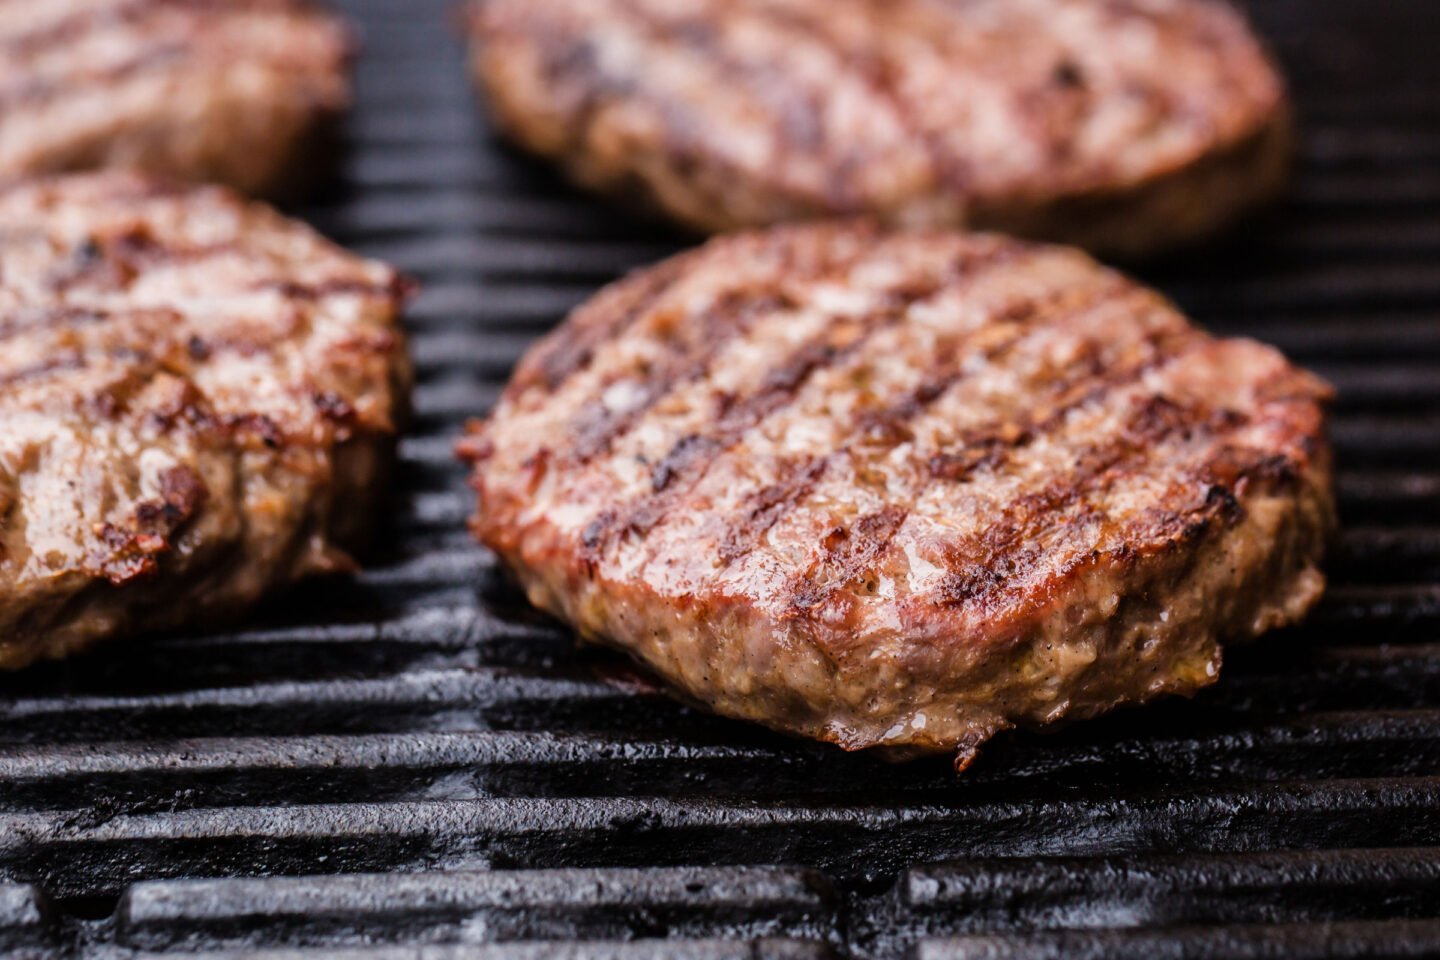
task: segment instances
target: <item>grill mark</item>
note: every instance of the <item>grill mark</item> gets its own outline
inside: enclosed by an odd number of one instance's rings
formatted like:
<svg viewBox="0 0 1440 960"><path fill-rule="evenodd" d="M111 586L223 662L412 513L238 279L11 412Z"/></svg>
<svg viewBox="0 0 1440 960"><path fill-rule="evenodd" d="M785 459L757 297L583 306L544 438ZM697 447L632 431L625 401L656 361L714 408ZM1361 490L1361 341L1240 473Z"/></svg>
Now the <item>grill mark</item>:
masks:
<svg viewBox="0 0 1440 960"><path fill-rule="evenodd" d="M398 274L393 281L382 283L346 278L332 278L315 282L302 282L287 280L266 281L258 285L258 290L278 292L287 299L313 301L322 300L332 296L389 297L408 297L414 288L414 283Z"/></svg>
<svg viewBox="0 0 1440 960"><path fill-rule="evenodd" d="M582 464L609 450L615 441L635 428L650 410L679 385L697 382L707 376L722 347L752 330L757 320L795 303L782 289L794 277L777 275L770 280L771 289L763 291L728 290L719 298L720 306L713 305L700 325L703 332L696 344L678 356L673 356L640 386L644 396L642 402L632 409L613 415L606 411L583 413L572 421L570 431L576 438L570 460ZM657 491L664 488L674 476L675 459L667 455L652 473L652 481ZM828 264L822 274L806 273L806 280L828 279L852 267L861 254L857 252L837 263ZM729 411L733 399L722 397L722 413ZM692 448L687 460L694 460Z"/></svg>
<svg viewBox="0 0 1440 960"><path fill-rule="evenodd" d="M1089 494L1112 471L1148 452L1171 437L1191 431L1213 432L1224 425L1192 408L1184 408L1164 396L1152 395L1141 401L1117 435L1077 451L1077 467L1073 474L1052 481L1035 492L1024 496L996 523L974 540L970 551L954 540L942 546L940 553L951 570L922 602L951 606L979 602L982 611L989 609L995 596L1005 590L1009 580L1032 573L1050 551L1037 545L1031 534L1040 517L1059 513Z"/></svg>
<svg viewBox="0 0 1440 960"><path fill-rule="evenodd" d="M817 370L828 366L857 349L868 337L862 334L846 347L835 348L828 341L827 332L801 346L764 377L756 392L738 400L729 400L710 435L682 437L660 463L665 465L661 485L656 485L657 474L652 469L652 491L633 499L624 507L613 512L603 531L592 538L591 560L598 562L600 555L620 536L629 531L646 532L659 522L685 489L674 487L674 481L682 477L694 480L706 472L716 457L739 441L745 432L785 404L794 393ZM878 328L872 325L866 333L872 333Z"/></svg>
<svg viewBox="0 0 1440 960"><path fill-rule="evenodd" d="M568 432L576 438L567 461L583 464L608 451L616 440L634 428L654 406L679 384L696 382L708 374L722 346L752 330L756 320L791 302L782 291L782 278L774 277L770 291L727 290L720 298L721 308L712 305L701 326L701 336L682 353L672 356L635 389L642 391L643 399L634 407L614 413L600 405L590 406L572 419ZM682 465L694 459L700 452L699 437L685 437L651 470L652 486L656 492L666 487ZM855 261L853 256L830 270L846 269ZM722 409L727 412L734 398L723 398Z"/></svg>
<svg viewBox="0 0 1440 960"><path fill-rule="evenodd" d="M1210 496L1216 496L1223 490L1233 500L1233 492L1249 480L1259 480L1269 489L1289 487L1300 481L1299 465L1294 457L1287 454L1225 444L1197 470L1194 482L1210 486Z"/></svg>
<svg viewBox="0 0 1440 960"><path fill-rule="evenodd" d="M943 349L936 351L935 362L918 387L902 400L879 413L863 412L853 420L847 435L873 434L878 429L883 432L882 444L898 436L894 444L914 438L907 425L967 375L960 371L938 372L948 364L946 357L965 348L974 338L990 328L988 324L951 339ZM787 509L809 493L828 465L828 458L811 457L788 469L783 479L758 493L759 503L739 525L733 522L719 553L722 566L727 566L753 548ZM1050 317L1047 325L1062 325L1064 321L1117 299L1126 289L1119 283L1103 288L1071 308L1070 312ZM1001 318L1025 324L1055 297L1029 299L1011 306ZM1034 331L1026 325L988 351L986 360L991 361L1015 348ZM818 604L791 597L785 607L796 614ZM808 578L797 583L810 583Z"/></svg>
<svg viewBox="0 0 1440 960"><path fill-rule="evenodd" d="M170 538L180 525L192 517L208 496L208 490L201 476L189 466L181 465L166 469L160 476L160 499L137 502L134 511L134 526L137 532Z"/></svg>
<svg viewBox="0 0 1440 960"><path fill-rule="evenodd" d="M652 472L652 492L631 502L630 509L617 512L603 545L607 547L616 535L629 531L647 532L661 520L684 490L671 485L681 477L697 480L708 470L714 459L741 439L745 432L788 403L792 396L816 371L829 366L857 349L868 337L864 334L843 347L835 347L823 337L807 342L766 375L756 392L737 402L732 401L719 420L714 434L682 436Z"/></svg>
<svg viewBox="0 0 1440 960"><path fill-rule="evenodd" d="M17 308L0 317L0 341L17 339L20 335L40 330L49 331L73 330L111 322L123 315L98 308L65 305L61 306L29 306Z"/></svg>
<svg viewBox="0 0 1440 960"><path fill-rule="evenodd" d="M1063 290L1042 298L1030 298L1011 305L993 321L958 337L950 337L942 348L936 351L931 366L921 374L919 385L902 399L879 410L863 412L851 426L850 434L860 434L871 446L891 447L913 439L909 425L957 384L970 376L965 370L954 369L949 356L965 351L976 338L994 328L993 323L1009 323L1018 325L1011 335L988 347L984 355L989 364L1020 345L1035 330L1029 323L1044 310L1055 307L1070 292ZM1063 312L1046 314L1045 327L1060 327L1088 311L1098 309L1121 297L1127 291L1124 282L1116 282L1091 292Z"/></svg>
<svg viewBox="0 0 1440 960"><path fill-rule="evenodd" d="M878 410L864 410L851 428L851 433L858 433L874 445L895 446L915 438L910 425L954 386L971 375L968 371L951 369L948 355L964 350L977 337L992 328L987 324L958 337L952 337L945 346L936 351L933 362L922 375L919 386L897 402ZM1032 327L1022 325L1005 339L991 345L985 355L985 361L991 361L1021 344L1031 333ZM1040 308L1036 301L1026 301L1025 307Z"/></svg>
<svg viewBox="0 0 1440 960"><path fill-rule="evenodd" d="M184 44L173 43L154 46L129 59L101 70L25 82L0 89L0 106L12 108L46 102L62 94L76 90L94 90L103 86L116 85L125 81L188 59L190 48Z"/></svg>
<svg viewBox="0 0 1440 960"><path fill-rule="evenodd" d="M822 542L822 553L803 573L792 577L787 586L787 595L782 604L783 618L814 617L828 619L840 612L836 606L847 606L842 594L889 550L894 537L908 516L908 509L892 504L888 504L858 518L850 527L834 526Z"/></svg>
<svg viewBox="0 0 1440 960"><path fill-rule="evenodd" d="M1165 342L1188 332L1165 329L1146 339L1155 352L1093 387L1080 391L1104 372L1094 354L1079 375L1062 381L1048 394L1053 401L1070 396L1053 409L1036 411L1024 425L994 424L976 428L963 443L970 459L963 464L965 473L982 466L998 466L1044 430L1060 423L1070 411L1096 400L1112 390L1130 384L1172 360ZM718 551L722 566L727 566L753 548L788 508L808 494L827 466L827 458L816 457L797 462L775 483L757 493L748 514L727 524L730 530ZM950 362L945 358L991 327L986 325L957 338L937 353L936 361L920 385L902 400L877 413L865 412L856 417L849 434L883 432L882 442L899 434L904 435L895 443L914 438L907 426L967 375L959 370L939 374ZM1075 317L1122 300L1130 292L1124 282L1101 287L1060 314L1047 313L1045 326L1064 326ZM1003 317L1011 321L1024 323L1055 302L1054 297L1027 300L1012 306ZM1035 329L1027 325L987 351L990 362L1019 346ZM929 465L933 476L955 470L955 461L936 456ZM791 602L787 608L799 612L817 605L809 602ZM980 448L972 453L967 450L973 444Z"/></svg>
<svg viewBox="0 0 1440 960"><path fill-rule="evenodd" d="M656 45L675 48L690 53L694 59L716 69L726 87L747 90L769 104L779 96L788 108L795 106L789 97L795 78L780 65L744 63L725 48L721 34L702 11L698 17L682 14L673 18L639 9L629 0L618 0L616 5L619 12ZM782 108L774 112L780 131L788 132L787 121L794 124L798 140L815 142L819 135L814 120L818 99L806 98L810 116L803 116L805 112ZM679 105L674 100L655 104L661 109L673 109ZM692 118L685 126L697 126ZM771 24L779 18L770 16Z"/></svg>
<svg viewBox="0 0 1440 960"><path fill-rule="evenodd" d="M585 560L593 565L620 536L632 531L644 534L660 521L687 487L676 487L673 482L682 476L694 483L705 474L716 459L741 439L745 432L782 407L817 370L827 368L858 350L878 333L904 320L911 305L948 289L964 277L972 285L981 275L1010 261L1028 249L1020 245L1007 243L981 250L963 250L945 276L918 287L912 284L890 291L894 301L885 310L869 313L859 334L837 348L833 343L834 327L830 326L794 351L762 379L755 392L739 400L728 400L712 431L701 441L681 438L694 451L666 469L663 486L631 500L622 508L612 511L598 530L588 526L584 547Z"/></svg>
<svg viewBox="0 0 1440 960"><path fill-rule="evenodd" d="M961 336L952 338L946 347L936 352L935 362L921 384L900 401L880 411L863 411L853 418L844 435L862 437L892 446L913 438L907 427L907 422L917 417L942 396L950 386L966 376L957 370L941 375L937 372L948 364L947 355L965 349L966 345L988 327L980 327ZM782 474L782 479L756 494L757 505L751 508L745 518L727 525L730 531L720 551L722 566L727 566L754 547L786 510L808 494L818 482L829 462L829 457L813 457L791 463ZM1017 330L1017 335L995 346L986 358L991 359L1023 342L1026 334ZM1036 306L1036 301L1026 301L1027 306Z"/></svg>
<svg viewBox="0 0 1440 960"><path fill-rule="evenodd" d="M750 510L738 521L727 524L727 534L717 550L722 568L728 566L737 559L749 553L779 520L791 506L805 497L821 479L828 465L828 458L812 458L801 462L798 468L787 469L782 479L763 488L750 498Z"/></svg>
<svg viewBox="0 0 1440 960"><path fill-rule="evenodd" d="M907 97L902 94L896 81L895 69L882 50L872 46L859 50L850 49L822 24L781 9L768 11L776 21L812 37L832 55L843 71L847 66L878 101L888 106L897 125L927 159L933 181L939 184L950 184L963 188L969 174L949 152L938 137L928 130L915 113ZM830 199L843 205L850 192L851 177L843 167L830 174ZM887 28L872 20L872 36L880 36ZM876 15L873 5L865 8L872 16Z"/></svg>
<svg viewBox="0 0 1440 960"><path fill-rule="evenodd" d="M552 393L573 375L588 367L600 346L621 336L667 293L685 273L692 257L682 256L663 263L648 271L620 282L623 288L610 288L613 296L624 294L626 300L616 310L604 300L585 305L554 335L529 357L514 379L514 388L517 392L539 383Z"/></svg>
<svg viewBox="0 0 1440 960"><path fill-rule="evenodd" d="M51 48L72 44L85 35L107 29L132 26L162 9L183 10L190 13L218 15L235 9L234 5L223 0L124 0L101 10L81 10L63 17L49 26L38 30L24 31L0 40L0 54L15 58L27 58ZM245 11L288 14L300 13L305 8L291 0L271 0L265 4L251 1Z"/></svg>
<svg viewBox="0 0 1440 960"><path fill-rule="evenodd" d="M26 58L50 48L72 43L87 34L97 32L97 28L108 28L135 23L164 3L174 6L180 5L179 0L130 0L102 11L82 10L64 17L44 29L26 32L0 40L0 53L15 58Z"/></svg>
<svg viewBox="0 0 1440 960"><path fill-rule="evenodd" d="M703 19L684 18L664 25L662 40L672 40L694 52L701 60L717 69L726 85L745 90L766 106L774 122L780 156L791 155L799 150L812 150L824 144L825 134L821 118L823 101L815 87L800 83L800 78L781 63L747 63L728 51L711 23ZM786 19L779 11L763 11L768 17L769 25L783 31ZM804 38L821 40L812 30L790 30Z"/></svg>
<svg viewBox="0 0 1440 960"><path fill-rule="evenodd" d="M168 244L158 237L146 226L142 225L117 234L90 236L76 246L69 259L58 264L49 278L50 287L58 292L80 287L107 289L124 289L146 272L181 262L192 264L238 250L239 241L229 241L201 246L185 247Z"/></svg>
<svg viewBox="0 0 1440 960"><path fill-rule="evenodd" d="M735 307L709 311L702 322L702 334L686 351L673 355L636 388L643 394L640 402L622 411L612 411L601 404L590 408L572 421L568 431L575 439L568 458L573 463L584 464L601 454L609 451L615 441L628 433L661 400L678 386L695 382L708 375L716 358L725 345L749 332L758 318L782 308L784 300L776 294L754 298L731 290L725 299Z"/></svg>
<svg viewBox="0 0 1440 960"><path fill-rule="evenodd" d="M971 178L971 171L963 161L952 153L939 135L930 129L917 114L908 97L901 89L897 74L897 68L884 50L876 50L869 62L858 65L860 74L877 98L889 105L898 127L906 132L926 158L930 167L932 181L938 187L946 187L963 194ZM884 28L876 26L877 35Z"/></svg>
<svg viewBox="0 0 1440 960"><path fill-rule="evenodd" d="M981 469L1000 469L1020 450L1060 426L1070 413L1089 405L1122 388L1133 385L1150 373L1167 365L1176 358L1165 351L1164 340L1174 332L1167 331L1160 337L1147 340L1154 353L1107 376L1096 355L1091 355L1090 362L1081 375L1058 383L1046 396L1046 406L1032 409L1022 422L994 421L967 431L956 444L960 449L954 453L944 452L934 455L927 464L930 475L937 479L962 482Z"/></svg>
<svg viewBox="0 0 1440 960"><path fill-rule="evenodd" d="M17 385L27 381L42 379L52 374L82 369L86 366L84 356L77 351L69 351L39 363L6 372L0 372L0 387L8 387Z"/></svg>

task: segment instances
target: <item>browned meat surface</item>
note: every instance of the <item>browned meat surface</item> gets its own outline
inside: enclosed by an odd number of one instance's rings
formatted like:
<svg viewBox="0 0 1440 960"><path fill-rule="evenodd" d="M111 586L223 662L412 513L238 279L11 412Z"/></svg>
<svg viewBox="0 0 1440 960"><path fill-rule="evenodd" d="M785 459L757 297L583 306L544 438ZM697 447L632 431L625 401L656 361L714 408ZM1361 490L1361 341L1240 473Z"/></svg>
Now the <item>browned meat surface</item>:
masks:
<svg viewBox="0 0 1440 960"><path fill-rule="evenodd" d="M1284 179L1289 125L1282 81L1239 14L1219 0L642 0L475 0L473 66L500 126L524 147L560 162L583 185L639 198L688 226L710 231L832 214L860 213L901 224L967 226L1059 240L1132 257L1209 234L1276 192Z"/></svg>
<svg viewBox="0 0 1440 960"><path fill-rule="evenodd" d="M171 189L127 173L62 178L0 188L0 669L66 654L104 636L206 621L238 611L272 588L306 574L349 566L343 547L358 538L376 497L409 380L397 316L404 286L390 267L352 257L303 226L221 188Z"/></svg>
<svg viewBox="0 0 1440 960"><path fill-rule="evenodd" d="M299 0L0 0L0 177L120 166L187 180L220 182L257 194L295 193L315 177L328 128L349 103L348 65L350 38L341 20Z"/></svg>
<svg viewBox="0 0 1440 960"><path fill-rule="evenodd" d="M820 224L724 238L605 289L526 356L492 416L461 443L480 496L473 530L519 578L532 602L572 623L584 638L628 651L689 697L722 713L857 749L881 746L899 754L959 750L963 759L999 729L1085 717L1168 693L1190 693L1217 680L1222 644L1299 620L1324 589L1317 563L1333 521L1330 457L1322 423L1329 387L1266 346L1247 340L1217 340L1191 326L1168 301L1073 251L982 235L879 232L859 225Z"/></svg>

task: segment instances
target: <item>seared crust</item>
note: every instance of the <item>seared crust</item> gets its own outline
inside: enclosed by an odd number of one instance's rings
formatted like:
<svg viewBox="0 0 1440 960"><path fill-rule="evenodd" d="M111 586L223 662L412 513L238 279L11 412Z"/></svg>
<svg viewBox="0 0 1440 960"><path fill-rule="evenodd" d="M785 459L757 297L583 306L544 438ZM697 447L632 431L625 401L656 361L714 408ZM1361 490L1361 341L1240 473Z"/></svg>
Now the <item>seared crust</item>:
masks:
<svg viewBox="0 0 1440 960"><path fill-rule="evenodd" d="M0 668L16 668L42 657L59 657L105 636L201 622L238 611L272 588L309 573L350 566L344 548L364 532L394 441L395 419L403 410L410 375L397 316L405 285L389 267L350 256L303 226L221 188L173 189L130 174L109 173L0 186L0 659Z"/></svg>
<svg viewBox="0 0 1440 960"><path fill-rule="evenodd" d="M710 232L834 214L863 214L897 224L967 226L1075 243L1108 253L1134 257L1208 235L1274 194L1286 177L1290 124L1282 80L1238 13L1221 0L713 0L679 4L664 0L475 0L473 69L500 126L527 149L561 162L577 181L603 191L632 195L690 227Z"/></svg>
<svg viewBox="0 0 1440 960"><path fill-rule="evenodd" d="M302 0L47 0L0 0L0 177L124 166L172 178L223 183L257 196L296 195L326 170L323 152L337 120L350 103L348 67L352 39L341 19Z"/></svg>
<svg viewBox="0 0 1440 960"><path fill-rule="evenodd" d="M1166 693L1190 693L1217 679L1223 640L1244 639L1301 618L1324 588L1317 564L1334 518L1323 408L1330 389L1270 348L1248 340L1217 340L1194 328L1165 300L1076 252L984 235L885 232L856 224L822 224L724 238L607 288L525 357L493 415L461 443L480 497L473 530L514 572L535 604L573 623L584 637L629 651L689 696L723 713L854 748L971 753L996 730L1091 715Z"/></svg>

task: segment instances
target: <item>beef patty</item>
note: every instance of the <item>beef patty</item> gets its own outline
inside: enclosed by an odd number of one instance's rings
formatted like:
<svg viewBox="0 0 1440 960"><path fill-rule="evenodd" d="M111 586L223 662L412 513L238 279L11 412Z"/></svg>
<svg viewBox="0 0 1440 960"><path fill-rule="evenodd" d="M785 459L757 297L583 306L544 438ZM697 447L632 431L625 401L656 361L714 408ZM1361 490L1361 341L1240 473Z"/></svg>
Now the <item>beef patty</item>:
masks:
<svg viewBox="0 0 1440 960"><path fill-rule="evenodd" d="M344 547L355 542L375 501L409 379L397 314L405 286L389 267L350 256L309 229L220 188L172 189L131 174L106 172L0 187L0 662L0 669L60 656L107 635L202 622L237 611L278 585L308 573L350 566Z"/></svg>
<svg viewBox="0 0 1440 960"><path fill-rule="evenodd" d="M1333 523L1330 455L1323 428L1328 386L1253 340L1218 340L1191 326L1168 301L1073 250L950 232L887 233L856 224L818 224L724 238L608 287L526 355L489 421L474 425L461 446L480 498L472 529L518 578L534 604L570 622L584 638L628 651L688 697L722 713L852 748L886 747L899 754L959 750L963 759L996 730L1085 717L1168 693L1190 693L1217 680L1222 644L1299 620L1324 589L1317 563Z"/></svg>
<svg viewBox="0 0 1440 960"><path fill-rule="evenodd" d="M332 121L349 103L348 63L351 41L341 20L299 0L0 0L0 177L124 166L172 177L229 184L250 193L295 193L322 168L316 154Z"/></svg>
<svg viewBox="0 0 1440 960"><path fill-rule="evenodd" d="M605 191L635 195L690 227L711 231L833 214L863 214L900 224L973 227L1080 244L1104 252L1136 257L1210 233L1276 192L1285 177L1289 125L1282 81L1239 14L1218 0L699 0L476 0L473 67L502 129L531 151L560 161L577 181Z"/></svg>

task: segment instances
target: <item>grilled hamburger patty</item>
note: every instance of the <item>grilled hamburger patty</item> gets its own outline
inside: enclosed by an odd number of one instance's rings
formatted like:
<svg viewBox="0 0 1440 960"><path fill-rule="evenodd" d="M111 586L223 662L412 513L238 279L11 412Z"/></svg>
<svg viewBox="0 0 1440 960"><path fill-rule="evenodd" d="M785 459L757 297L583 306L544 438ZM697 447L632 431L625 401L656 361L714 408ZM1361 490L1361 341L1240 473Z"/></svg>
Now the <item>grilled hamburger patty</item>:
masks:
<svg viewBox="0 0 1440 960"><path fill-rule="evenodd" d="M326 128L349 103L348 66L350 39L342 21L299 0L0 0L0 176L124 166L177 178L225 183L251 193L287 193L302 187L318 169L315 148L324 144Z"/></svg>
<svg viewBox="0 0 1440 960"><path fill-rule="evenodd" d="M1274 193L1284 180L1289 125L1282 81L1240 16L1221 0L693 0L475 0L473 68L501 128L526 148L561 162L575 180L600 190L635 195L690 227L713 231L823 215L861 213L900 224L977 227L1064 241L1132 257L1208 234Z"/></svg>
<svg viewBox="0 0 1440 960"><path fill-rule="evenodd" d="M472 529L518 578L533 603L573 624L584 638L628 651L689 697L723 713L856 749L880 746L902 754L958 750L964 759L999 729L1084 717L1167 693L1190 693L1217 680L1223 640L1248 638L1301 617L1324 589L1317 562L1333 522L1330 457L1322 423L1329 387L1261 343L1216 339L1194 328L1164 299L1070 249L1032 245L996 236L930 232L889 234L856 224L819 224L723 238L607 288L525 356L493 414L460 444L480 497Z"/></svg>
<svg viewBox="0 0 1440 960"><path fill-rule="evenodd" d="M221 188L172 189L131 174L109 173L58 178L0 188L0 662L0 668L18 668L38 658L61 656L104 636L211 620L238 610L274 587L309 573L350 566L344 547L361 535L393 442L394 420L404 404L409 371L396 318L404 287L391 268L348 255L303 226Z"/></svg>

